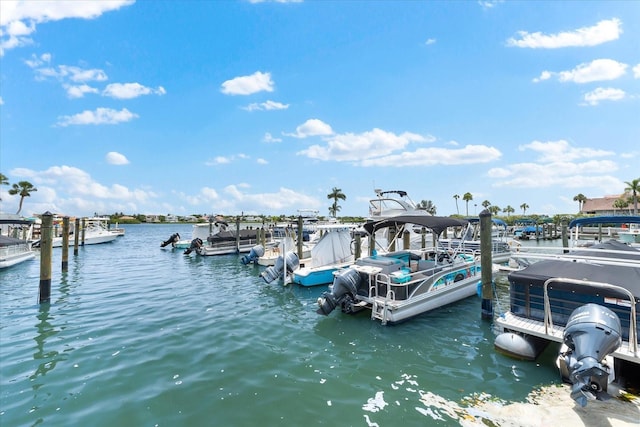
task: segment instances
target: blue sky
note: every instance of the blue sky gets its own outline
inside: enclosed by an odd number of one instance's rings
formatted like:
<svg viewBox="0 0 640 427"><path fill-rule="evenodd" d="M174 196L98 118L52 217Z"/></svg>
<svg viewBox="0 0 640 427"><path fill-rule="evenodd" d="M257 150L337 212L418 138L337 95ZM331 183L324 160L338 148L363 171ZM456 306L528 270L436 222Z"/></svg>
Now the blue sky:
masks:
<svg viewBox="0 0 640 427"><path fill-rule="evenodd" d="M121 212L128 214L297 214L298 209L315 209L328 216L330 189L338 186L346 196L338 215L365 216L375 188L407 191L414 201L432 200L439 215L456 214L455 194L472 193L469 214L479 213L485 200L499 207L528 205L527 213L550 214L578 212L575 194L593 197L623 193L625 182L640 177L640 1L431 1L55 1L4 1L0 2L0 170L12 183L27 180L38 189L24 203L22 214L52 212L80 216ZM15 214L20 197L8 195L9 186L1 186L1 211ZM465 214L465 204L459 200L460 214Z"/></svg>

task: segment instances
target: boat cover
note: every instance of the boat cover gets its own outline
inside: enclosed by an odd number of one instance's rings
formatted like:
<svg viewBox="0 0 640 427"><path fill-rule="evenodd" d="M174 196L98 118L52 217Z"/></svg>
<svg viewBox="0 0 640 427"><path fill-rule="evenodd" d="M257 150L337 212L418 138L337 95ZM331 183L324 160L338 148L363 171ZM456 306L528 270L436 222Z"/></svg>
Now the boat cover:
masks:
<svg viewBox="0 0 640 427"><path fill-rule="evenodd" d="M580 250L572 251L571 254L595 258L589 262L574 262L566 260L545 260L533 263L522 270L511 272L509 276L509 282L513 284L525 284L542 287L547 279L557 277L600 282L620 286L630 291L636 298L636 302L640 302L640 268L634 268L625 266L598 264L596 258L611 258L640 260L640 251L630 246L615 240L610 240L590 247L590 249L602 249L603 253L597 254L592 251ZM564 285L554 282L553 287L557 289L563 287L568 288L575 285ZM621 251L613 253L607 251Z"/></svg>
<svg viewBox="0 0 640 427"><path fill-rule="evenodd" d="M380 229L407 224L413 224L422 226L431 230L437 235L440 235L443 231L449 227L463 227L467 225L469 221L448 217L444 217L420 214L403 214L364 224L364 229L370 234L371 234Z"/></svg>

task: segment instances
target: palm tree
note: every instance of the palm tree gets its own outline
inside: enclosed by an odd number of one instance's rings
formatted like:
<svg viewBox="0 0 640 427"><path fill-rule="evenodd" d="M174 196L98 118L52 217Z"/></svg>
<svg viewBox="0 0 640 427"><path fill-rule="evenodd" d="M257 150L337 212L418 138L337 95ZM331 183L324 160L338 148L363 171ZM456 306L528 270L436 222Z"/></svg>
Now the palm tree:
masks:
<svg viewBox="0 0 640 427"><path fill-rule="evenodd" d="M507 213L508 218L509 217L511 212L512 213L515 212L515 209L509 205L503 209L503 212Z"/></svg>
<svg viewBox="0 0 640 427"><path fill-rule="evenodd" d="M334 186L331 193L327 195L327 199L333 199L334 201L332 205L329 209L329 213L335 218L338 211L342 208L338 204L338 200L346 200L346 195L342 191L342 190Z"/></svg>
<svg viewBox="0 0 640 427"><path fill-rule="evenodd" d="M522 210L523 208L523 215L526 215L526 209L530 206L525 203L524 203L519 206Z"/></svg>
<svg viewBox="0 0 640 427"><path fill-rule="evenodd" d="M461 197L457 194L456 194L452 197L455 199L456 207L457 214L459 215L458 200Z"/></svg>
<svg viewBox="0 0 640 427"><path fill-rule="evenodd" d="M426 210L429 214L435 215L437 210L437 209L434 203L430 200L422 200L417 206L418 209L422 209Z"/></svg>
<svg viewBox="0 0 640 427"><path fill-rule="evenodd" d="M8 191L10 195L20 195L20 199L18 211L15 214L19 214L21 210L23 205L23 201L25 197L29 197L31 192L34 192L38 190L30 182L26 181L21 181L16 184L14 183L11 189Z"/></svg>
<svg viewBox="0 0 640 427"><path fill-rule="evenodd" d="M625 193L631 193L632 201L634 205L634 215L638 215L638 193L640 193L640 177L629 182L624 181L627 186L625 189Z"/></svg>
<svg viewBox="0 0 640 427"><path fill-rule="evenodd" d="M615 210L616 208L620 209L624 209L628 207L629 205L629 201L623 197L620 197L613 202L614 212L615 214Z"/></svg>
<svg viewBox="0 0 640 427"><path fill-rule="evenodd" d="M482 202L482 206L486 209L487 208L491 205L491 202L487 200L486 200Z"/></svg>
<svg viewBox="0 0 640 427"><path fill-rule="evenodd" d="M9 182L7 177L1 173L0 174L0 185L9 185ZM0 197L0 201L2 200Z"/></svg>
<svg viewBox="0 0 640 427"><path fill-rule="evenodd" d="M496 216L501 210L498 206L492 205L489 207L489 211L493 214L492 215Z"/></svg>
<svg viewBox="0 0 640 427"><path fill-rule="evenodd" d="M582 208L584 203L587 199L582 193L577 194L579 195L574 196L573 201L577 201L579 204L579 212L582 212Z"/></svg>
<svg viewBox="0 0 640 427"><path fill-rule="evenodd" d="M466 203L466 214L467 218L469 216L468 209L468 205L469 201L473 200L473 197L471 193L468 192L464 194L462 198Z"/></svg>

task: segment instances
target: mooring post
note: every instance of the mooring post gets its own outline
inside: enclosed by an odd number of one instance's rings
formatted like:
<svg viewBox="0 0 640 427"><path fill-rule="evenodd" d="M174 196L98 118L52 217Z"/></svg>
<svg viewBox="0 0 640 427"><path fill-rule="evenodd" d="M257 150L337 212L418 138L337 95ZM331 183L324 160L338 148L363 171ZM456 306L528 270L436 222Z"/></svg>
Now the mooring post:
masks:
<svg viewBox="0 0 640 427"><path fill-rule="evenodd" d="M426 249L426 236L427 230L426 232L426 227L422 227L421 230L421 249Z"/></svg>
<svg viewBox="0 0 640 427"><path fill-rule="evenodd" d="M301 215L299 215L297 224L298 228L297 237L298 235L297 242L297 250L299 259L302 260L303 254L303 219Z"/></svg>
<svg viewBox="0 0 640 427"><path fill-rule="evenodd" d="M485 208L479 215L480 223L481 257L481 271L482 293L482 297L481 314L483 319L493 319L492 299L493 291L492 253L492 223L491 212Z"/></svg>
<svg viewBox="0 0 640 427"><path fill-rule="evenodd" d="M51 291L52 250L53 215L51 212L47 211L42 216L40 251L40 271L39 294L39 303L49 302Z"/></svg>
<svg viewBox="0 0 640 427"><path fill-rule="evenodd" d="M69 216L64 216L63 219L63 224L62 247L62 251L61 272L68 272L68 263L69 241L69 230L70 226L69 221Z"/></svg>
<svg viewBox="0 0 640 427"><path fill-rule="evenodd" d="M405 250L409 250L410 248L410 234L409 230L405 230L403 233L403 246Z"/></svg>
<svg viewBox="0 0 640 427"><path fill-rule="evenodd" d="M79 218L75 218L74 231L74 256L78 256L79 236L80 224L80 220Z"/></svg>
<svg viewBox="0 0 640 427"><path fill-rule="evenodd" d="M81 245L84 246L85 244L85 238L86 222L86 218L82 218L82 228Z"/></svg>
<svg viewBox="0 0 640 427"><path fill-rule="evenodd" d="M361 257L361 247L362 245L361 236L359 233L355 233L354 255L354 257L355 261Z"/></svg>
<svg viewBox="0 0 640 427"><path fill-rule="evenodd" d="M563 219L562 222L562 230L561 228L562 239L563 253L567 253L569 252L568 247L569 247L568 234L568 227L566 219Z"/></svg>
<svg viewBox="0 0 640 427"><path fill-rule="evenodd" d="M393 252L396 250L396 231L395 227L389 227L389 244L388 251Z"/></svg>
<svg viewBox="0 0 640 427"><path fill-rule="evenodd" d="M236 216L236 250L239 254L240 250L240 217L238 216Z"/></svg>
<svg viewBox="0 0 640 427"><path fill-rule="evenodd" d="M373 256L374 254L376 241L375 243L375 234L373 231L369 236L369 256Z"/></svg>

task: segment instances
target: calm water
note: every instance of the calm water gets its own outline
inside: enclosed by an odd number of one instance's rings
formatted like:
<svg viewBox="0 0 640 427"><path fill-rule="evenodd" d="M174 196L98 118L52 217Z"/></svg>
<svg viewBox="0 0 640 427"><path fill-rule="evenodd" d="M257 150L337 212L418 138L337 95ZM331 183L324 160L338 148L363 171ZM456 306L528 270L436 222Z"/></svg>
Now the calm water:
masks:
<svg viewBox="0 0 640 427"><path fill-rule="evenodd" d="M61 249L54 249L51 304L38 305L39 258L0 272L0 426L61 426L80 425L103 426L212 426L331 425L335 426L460 425L456 415L442 407L453 403L462 406L482 393L503 401L522 401L535 386L560 383L552 361L555 349L549 348L538 363L516 361L494 352L492 323L480 319L480 298L473 297L395 326L382 326L364 314L349 317L337 311L327 318L316 314L316 299L326 288L283 287L277 283L267 285L258 277L262 267L241 265L238 256L201 257L159 247L160 242L176 232L189 237L190 225L126 225L126 235L113 243L83 247L75 258L70 248L68 273L60 273ZM502 299L507 286L498 285Z"/></svg>

